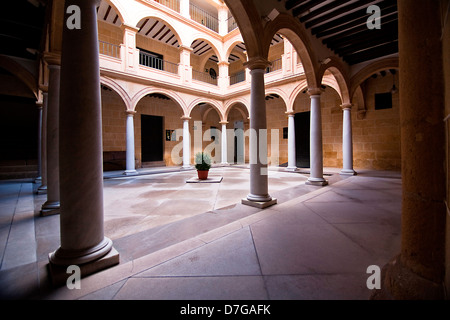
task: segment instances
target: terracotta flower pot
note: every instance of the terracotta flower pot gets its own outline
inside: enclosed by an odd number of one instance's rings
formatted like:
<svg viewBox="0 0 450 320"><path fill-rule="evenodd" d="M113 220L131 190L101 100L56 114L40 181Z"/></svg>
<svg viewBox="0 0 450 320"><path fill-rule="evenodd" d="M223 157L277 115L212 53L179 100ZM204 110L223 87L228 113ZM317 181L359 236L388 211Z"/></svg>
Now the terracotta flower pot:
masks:
<svg viewBox="0 0 450 320"><path fill-rule="evenodd" d="M202 180L206 180L208 178L208 174L209 170L197 170L198 176L199 179Z"/></svg>

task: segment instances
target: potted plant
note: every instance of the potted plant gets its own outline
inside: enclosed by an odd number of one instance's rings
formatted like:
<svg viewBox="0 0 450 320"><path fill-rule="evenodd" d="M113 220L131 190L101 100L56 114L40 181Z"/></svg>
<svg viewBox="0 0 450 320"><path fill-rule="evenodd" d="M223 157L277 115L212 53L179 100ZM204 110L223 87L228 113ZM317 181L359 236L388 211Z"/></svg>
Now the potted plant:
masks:
<svg viewBox="0 0 450 320"><path fill-rule="evenodd" d="M211 157L206 153L202 152L198 152L195 157L195 168L197 169L198 177L201 180L206 180L208 177L208 173L211 166Z"/></svg>

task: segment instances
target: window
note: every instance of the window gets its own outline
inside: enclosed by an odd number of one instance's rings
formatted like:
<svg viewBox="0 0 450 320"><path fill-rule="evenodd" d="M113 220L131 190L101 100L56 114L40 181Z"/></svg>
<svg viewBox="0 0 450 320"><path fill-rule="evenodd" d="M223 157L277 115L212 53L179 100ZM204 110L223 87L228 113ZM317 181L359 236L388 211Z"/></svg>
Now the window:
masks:
<svg viewBox="0 0 450 320"><path fill-rule="evenodd" d="M381 93L375 94L375 110L389 109L392 108L392 94L389 92L385 93Z"/></svg>
<svg viewBox="0 0 450 320"><path fill-rule="evenodd" d="M163 55L156 53L140 48L138 48L140 52L139 53L139 63L142 65L153 68L161 70L164 70L164 64Z"/></svg>

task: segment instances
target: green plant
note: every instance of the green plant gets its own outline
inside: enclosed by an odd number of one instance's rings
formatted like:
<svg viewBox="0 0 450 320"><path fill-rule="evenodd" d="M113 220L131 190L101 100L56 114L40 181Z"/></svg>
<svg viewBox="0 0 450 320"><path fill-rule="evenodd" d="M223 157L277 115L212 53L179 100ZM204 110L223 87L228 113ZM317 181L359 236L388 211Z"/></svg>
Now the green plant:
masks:
<svg viewBox="0 0 450 320"><path fill-rule="evenodd" d="M209 170L211 166L211 158L209 154L202 152L198 152L195 156L195 168L198 170Z"/></svg>

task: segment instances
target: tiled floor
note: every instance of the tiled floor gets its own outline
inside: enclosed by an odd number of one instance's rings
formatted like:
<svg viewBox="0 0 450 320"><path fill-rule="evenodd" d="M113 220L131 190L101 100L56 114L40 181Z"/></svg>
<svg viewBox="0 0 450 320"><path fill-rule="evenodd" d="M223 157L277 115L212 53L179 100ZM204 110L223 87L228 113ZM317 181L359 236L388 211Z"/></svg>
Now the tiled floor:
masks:
<svg viewBox="0 0 450 320"><path fill-rule="evenodd" d="M59 216L40 217L37 213L46 196L33 195L33 191L37 186L25 181L0 182L0 252L1 256L0 279L0 298L65 299L233 299L368 299L371 293L366 285L368 265L377 265L381 267L400 251L401 182L398 173L374 172L359 172L358 176L342 177L337 174L326 176L331 184L323 188L304 185L307 175L280 171L269 171L269 193L278 199L278 204L263 210L240 204L240 199L248 193L248 168L213 168L211 174L224 177L219 184L200 184L184 183L196 172L186 171L110 179L104 180L105 224L105 235L112 239L116 250L120 253L120 264L81 280L81 289L53 288L49 287L47 271L48 253L56 249L59 243Z"/></svg>

